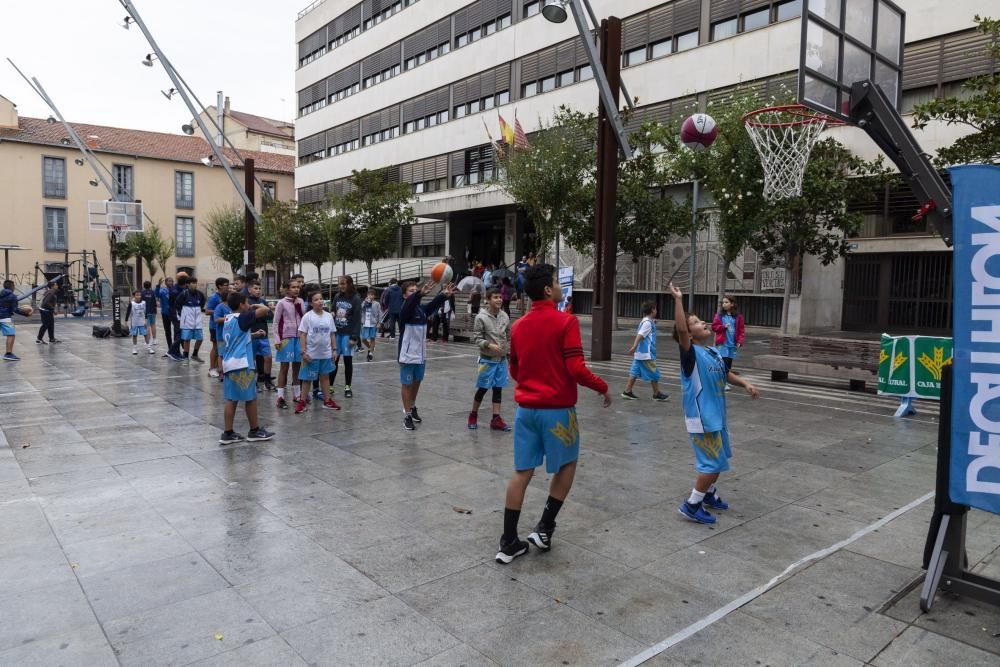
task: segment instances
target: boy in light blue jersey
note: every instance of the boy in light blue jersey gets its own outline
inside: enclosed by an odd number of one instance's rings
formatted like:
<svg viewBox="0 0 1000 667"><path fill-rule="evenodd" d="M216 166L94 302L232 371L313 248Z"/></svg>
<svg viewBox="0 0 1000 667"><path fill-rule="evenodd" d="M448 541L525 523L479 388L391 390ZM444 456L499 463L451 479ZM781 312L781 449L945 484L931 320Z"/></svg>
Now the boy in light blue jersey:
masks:
<svg viewBox="0 0 1000 667"><path fill-rule="evenodd" d="M246 295L237 292L227 295L227 305L231 312L225 316L221 339L223 343L221 354L221 364L223 372L223 391L226 402L224 416L225 430L219 440L220 446L241 442L244 438L233 430L236 410L240 401L244 402L250 429L245 439L249 441L263 441L271 439L274 434L259 426L258 420L255 364L252 344L251 329L255 318L265 317L270 309L262 304L249 308Z"/></svg>
<svg viewBox="0 0 1000 667"><path fill-rule="evenodd" d="M627 400L638 400L633 391L636 380L640 379L651 383L653 394L652 399L659 401L666 401L670 395L660 391L659 387L660 373L656 364L656 323L657 309L654 301L647 301L642 304L643 318L638 327L636 336L632 346L626 353L633 355L633 360L625 390L621 393L621 397Z"/></svg>
<svg viewBox="0 0 1000 667"><path fill-rule="evenodd" d="M695 454L697 476L690 497L679 506L679 512L690 520L705 524L714 524L716 519L704 506L719 510L728 509L728 504L720 498L715 485L721 473L730 470L728 459L731 455L727 426L725 385L728 377L728 382L745 388L752 398L758 398L758 391L752 384L734 373L728 371L721 355L711 344L714 334L709 323L703 321L695 315L685 313L682 292L671 283L670 288L675 304L675 326L673 336L680 346L681 358L681 381L685 422Z"/></svg>

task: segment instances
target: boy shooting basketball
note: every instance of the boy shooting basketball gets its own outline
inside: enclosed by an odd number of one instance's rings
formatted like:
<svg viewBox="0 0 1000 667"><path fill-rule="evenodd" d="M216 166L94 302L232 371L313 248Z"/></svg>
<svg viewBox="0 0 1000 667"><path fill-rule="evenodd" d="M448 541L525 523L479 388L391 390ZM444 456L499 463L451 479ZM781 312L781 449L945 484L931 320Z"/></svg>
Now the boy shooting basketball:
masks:
<svg viewBox="0 0 1000 667"><path fill-rule="evenodd" d="M226 401L224 415L224 432L218 441L221 446L243 441L269 441L274 434L259 426L258 418L255 363L250 332L255 318L265 317L271 310L263 304L250 308L245 295L240 292L227 295L227 305L231 312L227 315L223 327L222 363L224 397ZM236 410L240 401L244 403L250 430L245 438L234 431L234 422Z"/></svg>
<svg viewBox="0 0 1000 667"><path fill-rule="evenodd" d="M27 317L33 313L31 306L18 306L18 297L14 291L14 282L6 279L3 283L3 288L0 292L0 335L6 336L6 348L3 357L4 361L16 361L20 360L13 352L15 337L15 328L12 319L14 313Z"/></svg>
<svg viewBox="0 0 1000 667"><path fill-rule="evenodd" d="M551 538L556 526L555 519L572 486L579 449L579 428L575 410L578 383L600 394L605 408L610 405L607 384L589 370L585 364L578 320L557 310L556 305L563 298L557 271L553 265L539 264L525 270L525 291L532 300L531 310L513 325L510 346L510 373L517 383L514 400L518 403L514 429L514 473L507 487L504 517L504 529L495 560L506 565L527 552L529 543L518 539L517 526L524 497L535 468L545 462L547 472L553 475L548 498L540 520L527 539L543 552L551 548Z"/></svg>
<svg viewBox="0 0 1000 667"><path fill-rule="evenodd" d="M694 315L685 313L682 292L671 283L670 289L675 301L675 327L673 336L680 346L682 399L686 426L695 453L697 474L694 486L688 499L680 505L679 512L688 519L702 524L714 524L717 518L704 509L728 510L728 504L720 498L715 485L721 473L730 470L728 459L731 455L727 426L725 386L727 379L731 384L743 387L754 399L758 398L758 391L752 384L727 369L723 359L716 348L710 347L715 337L710 325Z"/></svg>

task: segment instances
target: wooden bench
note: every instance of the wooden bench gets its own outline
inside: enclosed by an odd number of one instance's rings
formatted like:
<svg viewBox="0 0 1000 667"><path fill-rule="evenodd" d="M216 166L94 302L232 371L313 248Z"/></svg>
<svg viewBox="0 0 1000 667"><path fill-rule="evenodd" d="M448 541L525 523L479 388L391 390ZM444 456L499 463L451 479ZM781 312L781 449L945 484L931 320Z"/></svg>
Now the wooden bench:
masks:
<svg viewBox="0 0 1000 667"><path fill-rule="evenodd" d="M450 324L450 333L455 340L465 340L472 341L476 314L469 312L470 293L455 292L455 313ZM510 314L512 323L523 314L518 301L511 303Z"/></svg>
<svg viewBox="0 0 1000 667"><path fill-rule="evenodd" d="M753 368L769 370L773 381L787 380L789 374L848 379L851 390L864 390L867 382L877 382L880 347L879 341L872 341L823 337L774 334L770 338L769 354L753 357Z"/></svg>

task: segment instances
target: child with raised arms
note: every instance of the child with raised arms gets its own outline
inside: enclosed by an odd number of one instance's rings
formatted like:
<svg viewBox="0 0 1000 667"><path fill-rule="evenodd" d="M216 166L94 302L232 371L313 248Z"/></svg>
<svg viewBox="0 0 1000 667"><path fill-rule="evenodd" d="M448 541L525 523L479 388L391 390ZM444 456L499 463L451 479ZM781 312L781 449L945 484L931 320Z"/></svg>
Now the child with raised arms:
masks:
<svg viewBox="0 0 1000 667"><path fill-rule="evenodd" d="M250 308L245 295L237 292L228 295L226 306L231 312L226 316L222 331L222 346L223 394L226 402L224 413L224 431L219 441L220 446L243 441L268 441L275 435L259 425L255 383L256 372L250 332L254 318L266 316L269 311L267 306L260 304ZM244 402L246 414L250 428L245 438L234 431L235 414L240 401Z"/></svg>

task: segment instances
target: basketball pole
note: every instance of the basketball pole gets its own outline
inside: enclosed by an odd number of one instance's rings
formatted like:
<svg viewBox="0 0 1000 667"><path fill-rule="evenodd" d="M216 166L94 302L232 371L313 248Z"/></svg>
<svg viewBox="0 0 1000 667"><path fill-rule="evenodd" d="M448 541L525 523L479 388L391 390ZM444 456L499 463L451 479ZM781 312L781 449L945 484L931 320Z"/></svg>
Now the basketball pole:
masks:
<svg viewBox="0 0 1000 667"><path fill-rule="evenodd" d="M690 242L689 275L688 314L693 313L695 308L695 287L697 262L696 258L697 242L697 223L699 203L700 185L699 181L696 177L693 182L692 225L692 229Z"/></svg>
<svg viewBox="0 0 1000 667"><path fill-rule="evenodd" d="M245 244L243 273L245 278L255 271L255 234L256 228L253 213L249 208L245 207L244 224ZM244 159L245 191L251 201L255 198L255 165L253 157Z"/></svg>

